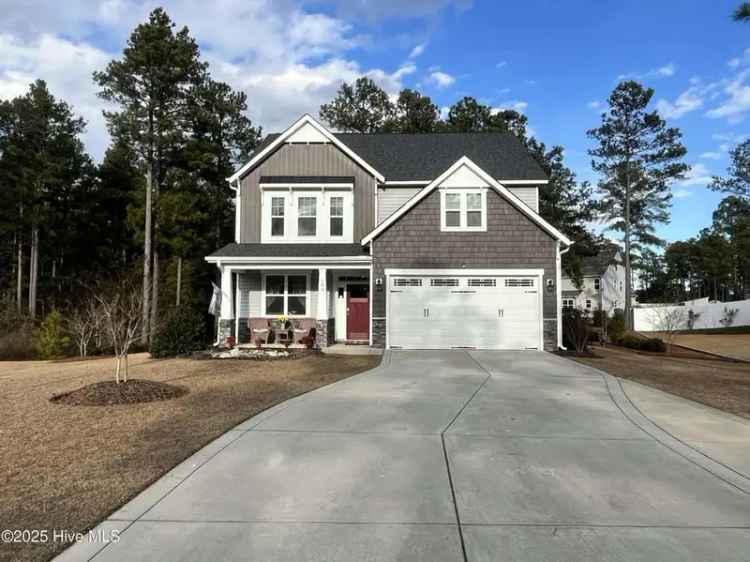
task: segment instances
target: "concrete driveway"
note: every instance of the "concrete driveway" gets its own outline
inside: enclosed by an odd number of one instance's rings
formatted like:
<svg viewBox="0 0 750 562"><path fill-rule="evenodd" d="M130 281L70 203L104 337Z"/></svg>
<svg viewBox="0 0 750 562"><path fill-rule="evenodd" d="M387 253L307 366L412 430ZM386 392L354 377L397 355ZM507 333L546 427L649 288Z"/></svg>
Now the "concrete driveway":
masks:
<svg viewBox="0 0 750 562"><path fill-rule="evenodd" d="M122 532L118 543L86 542L64 552L62 559L183 561L222 560L275 561L501 561L750 560L750 480L730 465L714 460L656 425L631 402L618 380L586 367L544 352L387 352L380 367L280 405L239 426L178 467L117 512L98 529L106 538L113 529Z"/></svg>

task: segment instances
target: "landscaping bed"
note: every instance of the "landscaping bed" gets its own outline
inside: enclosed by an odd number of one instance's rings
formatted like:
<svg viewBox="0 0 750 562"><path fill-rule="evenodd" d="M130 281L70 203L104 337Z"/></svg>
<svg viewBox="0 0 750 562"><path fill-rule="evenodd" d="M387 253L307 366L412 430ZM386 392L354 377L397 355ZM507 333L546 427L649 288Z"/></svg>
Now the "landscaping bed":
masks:
<svg viewBox="0 0 750 562"><path fill-rule="evenodd" d="M154 360L146 354L131 355L130 378L185 388L187 393L168 400L100 406L73 406L49 401L51 397L112 380L113 358L71 362L0 362L0 409L3 413L0 441L0 529L62 529L81 532L93 526L185 458L242 421L283 400L377 366L380 356L337 356L312 353L303 357L274 361L170 359ZM62 543L43 544L0 544L0 560L47 560L64 548Z"/></svg>
<svg viewBox="0 0 750 562"><path fill-rule="evenodd" d="M696 351L674 348L672 354L640 352L614 346L598 347L594 346L592 350L596 357L576 357L575 360L607 372L615 376L631 380L741 416L750 419L750 364L724 360Z"/></svg>

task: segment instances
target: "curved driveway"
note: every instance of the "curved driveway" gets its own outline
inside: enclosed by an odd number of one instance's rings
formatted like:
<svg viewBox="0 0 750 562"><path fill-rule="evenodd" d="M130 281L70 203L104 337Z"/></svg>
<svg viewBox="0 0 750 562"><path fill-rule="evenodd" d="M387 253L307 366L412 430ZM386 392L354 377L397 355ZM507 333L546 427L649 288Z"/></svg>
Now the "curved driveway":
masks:
<svg viewBox="0 0 750 562"><path fill-rule="evenodd" d="M615 379L557 356L538 352L445 352L387 352L380 367L279 405L234 429L181 465L112 516L100 529L121 531L120 541L104 547L97 543L80 544L62 554L65 559L182 561L219 560L330 562L410 560L430 562L450 561L749 560L750 552L750 481L728 468L712 462L656 428L630 404Z"/></svg>

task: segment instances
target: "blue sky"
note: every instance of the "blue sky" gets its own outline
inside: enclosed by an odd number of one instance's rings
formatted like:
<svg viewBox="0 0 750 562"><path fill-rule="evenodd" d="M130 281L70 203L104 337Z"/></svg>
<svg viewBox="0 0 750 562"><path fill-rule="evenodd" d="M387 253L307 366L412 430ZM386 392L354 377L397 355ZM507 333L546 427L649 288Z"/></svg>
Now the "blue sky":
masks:
<svg viewBox="0 0 750 562"><path fill-rule="evenodd" d="M671 223L659 229L669 241L689 237L711 222L711 214L722 197L705 189L711 175L726 171L728 149L750 132L746 116L750 106L750 26L730 21L736 1L544 1L508 2L457 0L304 1L218 0L205 4L184 0L161 2L179 26L188 24L215 76L248 93L251 117L268 131L281 129L303 112L317 113L319 104L331 98L341 81L368 74L391 94L403 87L419 88L443 108L469 94L494 107L513 107L527 114L533 134L549 145L560 144L566 148L568 165L583 179L595 181L586 152L591 145L584 132L597 125L607 95L622 77L636 78L655 89L654 104L672 125L681 127L693 171L689 180L673 186L675 196ZM47 80L54 93L70 102L88 121L87 148L99 159L108 142L91 73L120 53L129 32L158 3L138 0L69 0L65 3L42 0L15 2L0 0L0 99L19 95L36 76Z"/></svg>

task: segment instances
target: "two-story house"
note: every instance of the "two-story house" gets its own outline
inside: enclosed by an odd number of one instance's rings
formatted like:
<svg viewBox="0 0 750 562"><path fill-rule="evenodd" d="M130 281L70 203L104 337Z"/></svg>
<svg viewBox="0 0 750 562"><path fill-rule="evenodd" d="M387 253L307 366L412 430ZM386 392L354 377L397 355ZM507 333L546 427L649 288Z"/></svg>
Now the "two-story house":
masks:
<svg viewBox="0 0 750 562"><path fill-rule="evenodd" d="M563 275L562 282L562 307L567 308L575 308L589 312L603 309L611 316L616 309L624 309L625 297L625 271L621 249L615 244L610 242L605 244L597 255L584 258L582 265L582 282L579 288L570 277Z"/></svg>
<svg viewBox="0 0 750 562"><path fill-rule="evenodd" d="M572 242L538 214L538 191L548 183L545 174L515 135L498 133L392 134L333 133L306 114L282 133L267 136L247 163L228 180L236 193L236 240L205 258L220 270L222 297L218 341L233 335L239 343L252 342L271 320L283 314L292 320L301 334L315 326L320 347L340 342L363 342L378 347L416 349L473 348L500 349L554 349L560 345L561 253Z"/></svg>

